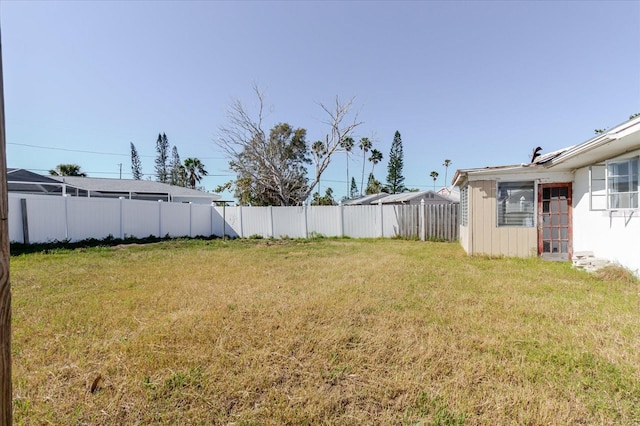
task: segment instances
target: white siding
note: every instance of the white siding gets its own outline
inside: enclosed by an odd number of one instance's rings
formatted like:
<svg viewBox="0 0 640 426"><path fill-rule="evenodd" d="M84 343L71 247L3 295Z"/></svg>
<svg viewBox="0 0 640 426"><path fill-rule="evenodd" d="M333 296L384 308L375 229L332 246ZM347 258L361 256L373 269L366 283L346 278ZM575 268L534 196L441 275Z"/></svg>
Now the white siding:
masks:
<svg viewBox="0 0 640 426"><path fill-rule="evenodd" d="M576 170L573 191L573 252L590 251L597 257L601 257L618 263L636 272L640 271L640 219L638 211L591 211L589 204L589 167Z"/></svg>

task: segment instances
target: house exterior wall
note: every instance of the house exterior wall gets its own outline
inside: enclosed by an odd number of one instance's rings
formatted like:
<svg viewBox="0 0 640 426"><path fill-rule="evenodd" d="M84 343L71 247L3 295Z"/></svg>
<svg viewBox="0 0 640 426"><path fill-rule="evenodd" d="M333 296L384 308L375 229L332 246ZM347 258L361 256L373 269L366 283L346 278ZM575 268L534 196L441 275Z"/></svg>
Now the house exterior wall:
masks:
<svg viewBox="0 0 640 426"><path fill-rule="evenodd" d="M479 180L469 182L469 223L467 241L469 248L468 253L473 255L480 254L498 256L528 257L537 255L537 227L497 227L497 203L496 196L497 184L496 180Z"/></svg>
<svg viewBox="0 0 640 426"><path fill-rule="evenodd" d="M589 166L576 170L573 188L573 252L586 251L592 251L596 257L601 257L620 264L638 274L640 270L640 211L626 211L622 210L616 211L594 211L590 210ZM634 155L640 154L637 150Z"/></svg>
<svg viewBox="0 0 640 426"><path fill-rule="evenodd" d="M460 227L459 236L459 240L461 245L465 251L469 254L470 254L470 242L469 237L470 233L469 230L469 226L465 226L461 225Z"/></svg>

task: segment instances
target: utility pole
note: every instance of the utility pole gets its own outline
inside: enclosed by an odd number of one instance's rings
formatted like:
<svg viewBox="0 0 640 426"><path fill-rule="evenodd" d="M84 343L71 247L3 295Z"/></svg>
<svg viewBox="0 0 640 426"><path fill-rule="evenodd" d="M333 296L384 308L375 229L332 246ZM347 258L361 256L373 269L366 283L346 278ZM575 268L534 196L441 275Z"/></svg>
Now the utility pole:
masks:
<svg viewBox="0 0 640 426"><path fill-rule="evenodd" d="M2 47L0 34L0 425L5 426L12 425L12 393L11 370L11 292L9 272L9 259L10 261L8 226L8 198L6 152L6 142L2 61Z"/></svg>
<svg viewBox="0 0 640 426"><path fill-rule="evenodd" d="M119 179L122 179L122 163L118 163L119 167Z"/></svg>

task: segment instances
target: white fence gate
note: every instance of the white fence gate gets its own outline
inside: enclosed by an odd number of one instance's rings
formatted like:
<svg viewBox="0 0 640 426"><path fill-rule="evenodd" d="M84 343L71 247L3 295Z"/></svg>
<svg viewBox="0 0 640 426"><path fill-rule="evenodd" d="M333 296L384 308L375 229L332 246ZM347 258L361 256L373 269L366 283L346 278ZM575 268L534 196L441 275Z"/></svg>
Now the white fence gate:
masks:
<svg viewBox="0 0 640 426"><path fill-rule="evenodd" d="M457 204L443 205L385 205L353 206L231 207L103 198L62 197L9 193L9 241L21 243L40 243L56 241L78 241L91 238L102 239L111 236L115 238L173 237L222 236L245 238L255 236L267 238L307 238L315 236L360 238L397 237L457 241L459 209Z"/></svg>

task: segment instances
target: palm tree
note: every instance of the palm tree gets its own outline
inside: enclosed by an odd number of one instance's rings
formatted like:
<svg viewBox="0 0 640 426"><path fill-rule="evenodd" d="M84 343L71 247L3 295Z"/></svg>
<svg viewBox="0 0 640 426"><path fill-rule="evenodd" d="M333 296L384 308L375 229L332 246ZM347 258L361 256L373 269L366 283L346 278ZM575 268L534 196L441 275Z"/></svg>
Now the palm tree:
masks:
<svg viewBox="0 0 640 426"><path fill-rule="evenodd" d="M314 161L316 165L316 171L318 168L318 166L322 158L327 154L327 150L326 146L324 142L319 140L315 142L311 145L311 151L314 158ZM317 192L319 198L320 196L320 178L318 178L317 187Z"/></svg>
<svg viewBox="0 0 640 426"><path fill-rule="evenodd" d="M372 149L371 154L370 158L369 156L369 161L373 163L372 164L371 174L373 174L374 169L375 165L379 163L383 159L383 155L382 152L376 149Z"/></svg>
<svg viewBox="0 0 640 426"><path fill-rule="evenodd" d="M184 171L186 175L189 185L192 189L196 189L196 183L199 183L201 181L202 177L208 175L208 172L205 170L204 165L198 158L187 158L184 162Z"/></svg>
<svg viewBox="0 0 640 426"><path fill-rule="evenodd" d="M361 180L360 195L363 195L363 188L365 168L365 162L367 152L371 149L372 145L372 143L367 137L363 137L360 141L359 146L363 153L363 157L362 170Z"/></svg>
<svg viewBox="0 0 640 426"><path fill-rule="evenodd" d="M445 159L443 165L445 168L445 175L444 182L445 180L445 185L447 188L449 184L447 180L448 168L452 163L453 162L449 159Z"/></svg>
<svg viewBox="0 0 640 426"><path fill-rule="evenodd" d="M87 177L86 173L80 171L81 167L76 164L59 164L53 169L49 171L49 174L53 176L72 176Z"/></svg>
<svg viewBox="0 0 640 426"><path fill-rule="evenodd" d="M346 172L347 176L347 194L349 194L349 171L348 167L349 159L349 154L353 148L353 147L355 143L354 139L352 137L348 136L343 139L340 143L341 148L345 151L347 160Z"/></svg>
<svg viewBox="0 0 640 426"><path fill-rule="evenodd" d="M434 193L436 189L436 180L439 175L436 171L432 171L429 176L433 178L434 184Z"/></svg>

